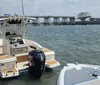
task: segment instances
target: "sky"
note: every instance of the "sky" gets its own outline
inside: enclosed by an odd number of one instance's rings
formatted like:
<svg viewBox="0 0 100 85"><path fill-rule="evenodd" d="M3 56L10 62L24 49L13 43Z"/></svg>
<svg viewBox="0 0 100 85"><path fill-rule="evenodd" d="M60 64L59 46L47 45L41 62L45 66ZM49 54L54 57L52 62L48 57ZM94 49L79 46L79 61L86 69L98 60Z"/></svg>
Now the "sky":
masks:
<svg viewBox="0 0 100 85"><path fill-rule="evenodd" d="M59 15L70 16L78 16L76 15L80 12L88 12L92 15L90 16L96 17L100 17L100 0L23 0L24 6L25 15L56 15L54 16L58 15L61 16ZM0 0L0 15L6 14L10 14L13 15L15 13L20 14L18 15L22 15L22 13L21 0Z"/></svg>

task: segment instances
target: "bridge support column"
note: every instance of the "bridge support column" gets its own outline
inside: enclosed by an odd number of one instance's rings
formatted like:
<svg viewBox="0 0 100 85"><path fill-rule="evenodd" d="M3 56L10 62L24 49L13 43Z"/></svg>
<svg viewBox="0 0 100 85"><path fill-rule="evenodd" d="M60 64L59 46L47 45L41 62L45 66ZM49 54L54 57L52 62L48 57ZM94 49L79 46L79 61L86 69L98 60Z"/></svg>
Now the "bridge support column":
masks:
<svg viewBox="0 0 100 85"><path fill-rule="evenodd" d="M37 25L40 25L39 21L39 17L36 18L37 22Z"/></svg>
<svg viewBox="0 0 100 85"><path fill-rule="evenodd" d="M54 19L53 24L56 25L60 25L60 18L58 17L54 17Z"/></svg>
<svg viewBox="0 0 100 85"><path fill-rule="evenodd" d="M71 17L69 18L70 20L69 24L70 24L74 25L75 23L75 17Z"/></svg>
<svg viewBox="0 0 100 85"><path fill-rule="evenodd" d="M62 21L61 24L63 25L67 25L68 23L68 18L66 17L62 17Z"/></svg>
<svg viewBox="0 0 100 85"><path fill-rule="evenodd" d="M44 17L44 25L50 25L50 18L48 17Z"/></svg>
<svg viewBox="0 0 100 85"><path fill-rule="evenodd" d="M38 26L40 25L39 21L39 17L36 17L36 20L33 20L33 25Z"/></svg>

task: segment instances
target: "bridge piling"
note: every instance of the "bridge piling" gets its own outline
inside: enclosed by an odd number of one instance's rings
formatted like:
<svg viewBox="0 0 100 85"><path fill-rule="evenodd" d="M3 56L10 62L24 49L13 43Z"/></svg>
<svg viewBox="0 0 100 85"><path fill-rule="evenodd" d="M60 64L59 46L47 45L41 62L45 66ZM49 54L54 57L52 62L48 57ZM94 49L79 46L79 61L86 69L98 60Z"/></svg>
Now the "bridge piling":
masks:
<svg viewBox="0 0 100 85"><path fill-rule="evenodd" d="M32 24L36 26L39 26L40 25L39 20L39 16L38 18L37 16L35 21L34 19Z"/></svg>
<svg viewBox="0 0 100 85"><path fill-rule="evenodd" d="M68 23L68 18L66 17L62 17L62 21L61 24L63 25L67 25Z"/></svg>
<svg viewBox="0 0 100 85"><path fill-rule="evenodd" d="M42 24L46 25L50 25L50 18L48 17L44 17L44 23Z"/></svg>
<svg viewBox="0 0 100 85"><path fill-rule="evenodd" d="M60 18L58 17L54 17L54 19L53 24L56 25L60 25Z"/></svg>
<svg viewBox="0 0 100 85"><path fill-rule="evenodd" d="M75 24L75 17L70 17L69 20L70 18L70 22L69 23L73 25Z"/></svg>

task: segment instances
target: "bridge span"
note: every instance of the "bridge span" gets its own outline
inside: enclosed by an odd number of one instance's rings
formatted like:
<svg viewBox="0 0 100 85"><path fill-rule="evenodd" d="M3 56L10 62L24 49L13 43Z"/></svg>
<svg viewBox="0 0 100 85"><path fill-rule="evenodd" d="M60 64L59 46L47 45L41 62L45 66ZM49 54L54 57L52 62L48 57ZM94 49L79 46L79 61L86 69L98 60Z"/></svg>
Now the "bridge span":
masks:
<svg viewBox="0 0 100 85"><path fill-rule="evenodd" d="M32 24L35 25L40 25L41 23L44 25L48 25L52 24L57 25L62 25L60 24L66 25L70 23L70 24L74 24L75 22L75 17L73 16L29 16L27 17L35 18L37 20L32 19L34 20L31 19ZM0 18L8 18L10 16L0 16ZM43 19L43 22L41 22L40 18L41 19ZM53 21L51 21L52 18ZM30 21L29 20L29 22L30 22Z"/></svg>

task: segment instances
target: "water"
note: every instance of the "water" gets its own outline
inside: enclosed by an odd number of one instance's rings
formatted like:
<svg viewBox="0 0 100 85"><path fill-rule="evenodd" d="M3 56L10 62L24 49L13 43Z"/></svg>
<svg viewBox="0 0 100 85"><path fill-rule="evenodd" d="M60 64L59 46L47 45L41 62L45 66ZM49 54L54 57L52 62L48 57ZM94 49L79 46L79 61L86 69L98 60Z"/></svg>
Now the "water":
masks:
<svg viewBox="0 0 100 85"><path fill-rule="evenodd" d="M0 80L0 85L56 85L56 80L60 71L66 63L72 63L74 62L94 64L100 64L100 26L98 25L86 25L80 26L74 25L76 26L39 26L41 27L28 26L28 28L26 32L26 36L27 38L35 41L43 46L51 49L55 51L56 53L56 58L61 64L62 65L58 67L53 69L53 71L48 73L49 72L44 72L41 78L41 79L38 80L30 78L27 73L25 76L24 74L17 78L13 78L4 80Z"/></svg>

